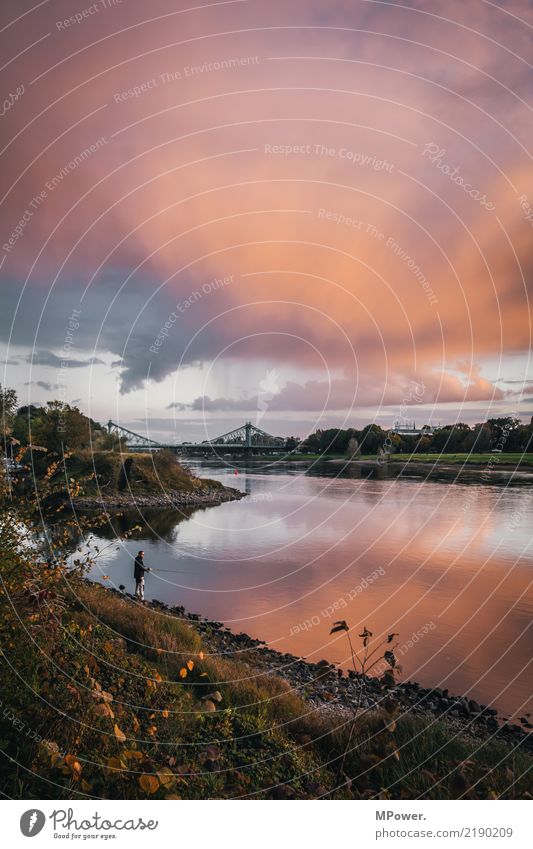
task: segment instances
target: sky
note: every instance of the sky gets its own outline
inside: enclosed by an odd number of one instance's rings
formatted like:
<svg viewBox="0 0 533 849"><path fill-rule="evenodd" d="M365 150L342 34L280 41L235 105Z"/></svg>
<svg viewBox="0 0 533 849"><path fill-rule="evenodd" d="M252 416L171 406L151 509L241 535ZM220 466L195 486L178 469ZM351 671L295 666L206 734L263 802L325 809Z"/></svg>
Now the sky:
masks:
<svg viewBox="0 0 533 849"><path fill-rule="evenodd" d="M360 426L372 421L389 428L396 420L440 424L512 414L528 421L533 414L533 371L530 360L533 221L533 171L531 167L533 2L440 1L395 3L378 0L227 0L223 2L112 0L3 0L1 15L2 74L0 204L1 383L17 388L20 403L44 404L53 397L75 404L98 421L113 420L158 439L193 440L214 437L248 420L274 434L304 436L317 427Z"/></svg>

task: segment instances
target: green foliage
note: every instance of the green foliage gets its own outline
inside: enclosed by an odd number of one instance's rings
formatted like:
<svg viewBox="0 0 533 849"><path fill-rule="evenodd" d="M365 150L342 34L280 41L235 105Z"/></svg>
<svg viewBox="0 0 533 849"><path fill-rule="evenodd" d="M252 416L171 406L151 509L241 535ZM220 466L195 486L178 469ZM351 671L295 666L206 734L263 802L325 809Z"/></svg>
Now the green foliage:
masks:
<svg viewBox="0 0 533 849"><path fill-rule="evenodd" d="M5 499L0 506L0 685L2 754L0 780L7 796L29 799L126 798L298 798L491 798L529 798L532 757L502 744L466 738L447 724L402 714L394 697L384 700L382 712L366 712L347 723L344 712L323 714L293 692L285 680L257 669L252 651L243 659L224 658L194 624L156 608L141 607L116 592L85 580L90 557L76 569L66 567L71 532L80 519L65 521L44 537L32 502ZM398 670L394 650L396 633L373 645L371 631L361 630L362 650L353 653L354 667L364 677L382 659L392 677ZM334 623L335 633L351 633L346 621ZM47 551L54 555L54 563L45 561Z"/></svg>
<svg viewBox="0 0 533 849"><path fill-rule="evenodd" d="M326 430L318 430L309 436L302 444L303 450L319 456L326 455L343 455L350 459L354 454L354 448L357 444L361 456L376 456L382 449L391 454L410 455L423 453L436 454L481 453L485 452L504 453L527 452L533 445L533 423L525 424L513 417L490 418L487 422L476 424L473 428L463 422L439 428L432 432L423 432L418 436L399 434L384 430L376 424L369 424L360 430L331 428Z"/></svg>
<svg viewBox="0 0 533 849"><path fill-rule="evenodd" d="M10 434L15 416L17 404L17 395L14 389L3 387L0 382L0 426L4 435Z"/></svg>

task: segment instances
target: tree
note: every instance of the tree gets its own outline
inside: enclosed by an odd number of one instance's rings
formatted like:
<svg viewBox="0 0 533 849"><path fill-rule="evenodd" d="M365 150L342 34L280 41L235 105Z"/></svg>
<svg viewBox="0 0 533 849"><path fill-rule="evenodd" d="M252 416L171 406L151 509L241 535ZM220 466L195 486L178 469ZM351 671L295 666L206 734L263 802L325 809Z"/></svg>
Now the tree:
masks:
<svg viewBox="0 0 533 849"><path fill-rule="evenodd" d="M89 447L93 433L94 423L78 409L60 401L50 401L42 411L41 415L31 423L31 443L44 446L49 452L60 454L64 452Z"/></svg>
<svg viewBox="0 0 533 849"><path fill-rule="evenodd" d="M494 443L491 448L501 451L507 451L511 450L509 444L514 433L518 429L522 426L522 422L518 419L511 416L488 419L486 423L492 430Z"/></svg>
<svg viewBox="0 0 533 849"><path fill-rule="evenodd" d="M488 423L479 423L475 425L474 430L469 433L465 439L463 445L463 449L467 452L476 452L481 453L490 451L495 441L493 430Z"/></svg>
<svg viewBox="0 0 533 849"><path fill-rule="evenodd" d="M471 432L471 428L466 423L456 423L456 424L443 427L438 429L433 436L432 441L432 446L437 452L458 453L464 450L464 446L465 440Z"/></svg>
<svg viewBox="0 0 533 849"><path fill-rule="evenodd" d="M427 453L431 446L431 439L429 435L425 434L420 437L415 446L415 452L420 453Z"/></svg>
<svg viewBox="0 0 533 849"><path fill-rule="evenodd" d="M14 420L17 407L17 395L15 390L10 388L4 387L0 383L0 410L2 434L4 439L11 435Z"/></svg>
<svg viewBox="0 0 533 849"><path fill-rule="evenodd" d="M377 454L379 448L382 448L388 434L378 425L374 424L369 424L362 429L360 437L360 445L363 454Z"/></svg>
<svg viewBox="0 0 533 849"><path fill-rule="evenodd" d="M32 424L43 412L42 408L35 405L29 405L18 408L13 425L13 436L17 441L23 445L27 445L30 441L30 433Z"/></svg>
<svg viewBox="0 0 533 849"><path fill-rule="evenodd" d="M356 437L352 436L349 440L347 445L346 452L346 457L349 459L356 459L361 454L360 450L359 443Z"/></svg>

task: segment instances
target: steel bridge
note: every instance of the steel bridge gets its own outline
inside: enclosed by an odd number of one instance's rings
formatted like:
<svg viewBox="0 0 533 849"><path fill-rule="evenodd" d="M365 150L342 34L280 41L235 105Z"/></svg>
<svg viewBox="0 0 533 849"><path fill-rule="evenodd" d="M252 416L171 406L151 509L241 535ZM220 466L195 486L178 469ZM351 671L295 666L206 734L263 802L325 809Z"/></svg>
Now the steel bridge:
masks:
<svg viewBox="0 0 533 849"><path fill-rule="evenodd" d="M285 447L285 438L273 436L255 426L249 421L237 428L214 439L204 441L200 443L185 442L181 443L161 443L134 432L110 420L107 424L108 433L113 433L125 441L128 450L142 452L168 449L178 453L238 453L250 454L283 451Z"/></svg>

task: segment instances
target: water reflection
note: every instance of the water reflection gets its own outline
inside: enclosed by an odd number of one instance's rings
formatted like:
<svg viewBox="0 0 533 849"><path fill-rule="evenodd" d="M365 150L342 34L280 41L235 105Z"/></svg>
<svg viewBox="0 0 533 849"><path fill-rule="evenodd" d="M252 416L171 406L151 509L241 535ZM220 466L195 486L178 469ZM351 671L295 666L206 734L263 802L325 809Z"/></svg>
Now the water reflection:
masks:
<svg viewBox="0 0 533 849"><path fill-rule="evenodd" d="M146 552L146 563L162 570L147 578L147 596L181 605L269 641L274 647L316 660L322 657L348 664L342 635L328 636L332 620L345 617L356 628L369 627L376 637L393 630L401 634L403 676L464 693L519 715L532 709L530 666L532 655L531 625L533 620L531 535L533 503L527 490L414 481L356 479L305 475L298 467L282 473L250 467L237 470L218 468L203 471L249 493L247 499L192 513L189 518L174 512L149 514L130 539L106 551L96 565L95 575L108 574L115 585L132 586L132 559L141 545ZM97 534L107 540L141 522L135 517L121 516Z"/></svg>

